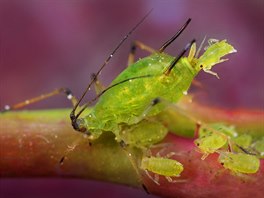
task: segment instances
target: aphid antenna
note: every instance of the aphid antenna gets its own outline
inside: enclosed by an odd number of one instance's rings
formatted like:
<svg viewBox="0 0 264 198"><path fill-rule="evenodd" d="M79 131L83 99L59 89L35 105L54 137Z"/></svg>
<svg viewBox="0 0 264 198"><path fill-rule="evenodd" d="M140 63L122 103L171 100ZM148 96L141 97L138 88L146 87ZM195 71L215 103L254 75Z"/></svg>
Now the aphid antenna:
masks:
<svg viewBox="0 0 264 198"><path fill-rule="evenodd" d="M243 147L237 144L236 145L237 147L246 154L251 155L257 155L249 151Z"/></svg>
<svg viewBox="0 0 264 198"><path fill-rule="evenodd" d="M135 30L143 23L145 19L149 16L153 9L151 9L134 27L130 30L118 44L114 49L112 52L103 63L100 68L95 74L80 98L72 110L70 114L70 119L71 117L72 122L75 122L77 118L76 117L78 116L75 116L75 112L77 108L80 104L83 99L93 83L95 82L98 76L104 67L105 67L116 52L121 46ZM78 114L80 114L79 112Z"/></svg>
<svg viewBox="0 0 264 198"><path fill-rule="evenodd" d="M170 65L166 70L164 73L165 75L169 75L171 71L176 65L177 63L189 49L195 41L195 39L194 39L189 43L188 43L184 49L180 54L179 56L174 59Z"/></svg>
<svg viewBox="0 0 264 198"><path fill-rule="evenodd" d="M189 18L186 22L175 34L160 47L159 52L162 53L173 41L181 35L181 34L186 28L190 22L191 20L191 18Z"/></svg>
<svg viewBox="0 0 264 198"><path fill-rule="evenodd" d="M130 81L138 79L153 77L153 75L142 75L144 76L139 76L126 79L119 82L110 86L105 89L94 98L84 105L82 108L78 113L77 115L76 113L75 119L77 119L82 113L85 109L95 101L102 95L107 91L114 87L124 83Z"/></svg>

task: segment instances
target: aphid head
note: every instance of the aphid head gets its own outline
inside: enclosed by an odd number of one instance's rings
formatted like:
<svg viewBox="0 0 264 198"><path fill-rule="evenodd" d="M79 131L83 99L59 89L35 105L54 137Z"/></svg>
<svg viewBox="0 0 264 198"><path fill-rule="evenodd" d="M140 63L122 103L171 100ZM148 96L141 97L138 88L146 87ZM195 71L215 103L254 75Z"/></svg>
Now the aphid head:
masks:
<svg viewBox="0 0 264 198"><path fill-rule="evenodd" d="M202 69L206 72L216 76L217 77L219 76L215 73L211 71L211 69L215 64L223 62L229 59L220 59L224 56L228 54L236 52L236 49L233 48L233 46L227 43L226 40L219 41L215 39L210 39L208 40L209 46L205 47L205 51L199 58L198 56L199 50L197 52L194 59L195 63L195 69L199 70L198 71ZM202 42L201 46L203 44ZM201 47L198 48L200 49Z"/></svg>
<svg viewBox="0 0 264 198"><path fill-rule="evenodd" d="M86 132L89 136L90 134L89 132L88 134L85 126L85 122L84 119L81 118L79 119L72 120L72 125L75 130L86 134Z"/></svg>

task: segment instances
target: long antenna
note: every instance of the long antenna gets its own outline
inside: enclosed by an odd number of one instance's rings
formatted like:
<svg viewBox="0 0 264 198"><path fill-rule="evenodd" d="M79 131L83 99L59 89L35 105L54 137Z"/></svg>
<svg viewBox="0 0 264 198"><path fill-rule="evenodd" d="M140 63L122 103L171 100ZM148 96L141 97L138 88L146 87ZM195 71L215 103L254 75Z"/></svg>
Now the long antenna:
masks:
<svg viewBox="0 0 264 198"><path fill-rule="evenodd" d="M164 73L165 75L169 75L171 71L175 66L177 63L181 58L188 50L192 45L195 41L195 39L194 39L189 43L188 43L184 49L177 58L174 59L170 65L166 70Z"/></svg>
<svg viewBox="0 0 264 198"><path fill-rule="evenodd" d="M191 18L189 18L186 22L178 31L178 33L177 31L175 35L174 35L161 46L159 50L160 53L164 51L179 35L180 37L180 35L186 28L190 22L191 20Z"/></svg>
<svg viewBox="0 0 264 198"><path fill-rule="evenodd" d="M75 105L70 114L70 117L73 123L76 119L75 112L77 108L80 104L83 99L93 83L94 83L98 76L102 70L107 64L116 52L124 42L137 28L149 15L152 11L154 9L152 9L134 26L127 34L119 43L114 49L110 55L107 58L101 66L100 68L92 79L83 93L81 97Z"/></svg>

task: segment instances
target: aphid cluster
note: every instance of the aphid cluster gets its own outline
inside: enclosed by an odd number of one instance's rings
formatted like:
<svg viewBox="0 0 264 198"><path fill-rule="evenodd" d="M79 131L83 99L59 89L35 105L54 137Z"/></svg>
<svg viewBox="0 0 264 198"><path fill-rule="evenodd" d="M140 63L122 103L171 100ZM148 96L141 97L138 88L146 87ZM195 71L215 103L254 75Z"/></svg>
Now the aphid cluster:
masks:
<svg viewBox="0 0 264 198"><path fill-rule="evenodd" d="M251 136L247 134L243 134L239 135L238 134L233 126L228 126L224 124L220 123L214 123L212 124L208 124L200 127L198 131L198 138L194 142L198 148L199 152L203 153L202 160L204 160L209 154L214 153L219 153L218 161L226 168L236 173L246 173L248 174L255 173L259 170L260 164L259 158L263 157L263 139L253 142Z"/></svg>
<svg viewBox="0 0 264 198"><path fill-rule="evenodd" d="M155 183L159 184L158 175L165 176L170 183L176 181L170 177L178 177L183 170L183 166L180 162L170 158L176 153L170 153L164 157L160 155L152 156L149 151L155 145L162 141L169 131L156 116L172 103L176 103L186 94L192 83L196 75L202 70L217 77L219 76L211 70L213 66L228 59L221 59L225 55L236 52L232 45L228 44L226 40L208 39L208 45L202 55L200 55L205 39L196 51L196 41L192 40L178 56L174 57L165 53L165 49L180 35L187 26L191 20L189 18L187 21L174 36L167 41L157 50L151 48L138 41L134 42L129 55L128 67L115 78L109 86L105 88L98 80L98 76L120 46L136 28L140 25L147 15L121 40L121 41L105 61L97 72L92 75L92 79L79 100L74 97L69 89L57 89L52 92L26 101L13 106L6 106L5 111L20 108L34 102L48 98L57 94L64 93L72 102L74 107L70 115L73 128L77 131L87 134L89 140L92 141L100 137L100 135L106 132L112 132L115 136L116 141L124 147L136 147L142 151L143 155L141 162L136 166L144 170ZM218 152L223 148L225 148L230 139L240 148L246 148L245 144L248 140L241 136L237 137L232 128L221 125L221 130L218 126L211 125L207 130L202 126L199 132L199 136L195 143L203 154L203 159L211 153ZM237 171L250 173L249 169L243 168L237 169L238 164L245 162L249 164L253 157L255 161L255 167L250 169L257 170L257 160L254 156L243 153L222 152L219 160L225 167ZM98 96L82 106L80 104L93 84ZM136 48L148 51L151 55L134 62L134 57ZM262 143L254 142L254 149L263 155L263 139ZM88 110L86 108L98 99L97 103ZM155 174L154 179L150 176L149 171ZM188 56L183 55L189 50Z"/></svg>

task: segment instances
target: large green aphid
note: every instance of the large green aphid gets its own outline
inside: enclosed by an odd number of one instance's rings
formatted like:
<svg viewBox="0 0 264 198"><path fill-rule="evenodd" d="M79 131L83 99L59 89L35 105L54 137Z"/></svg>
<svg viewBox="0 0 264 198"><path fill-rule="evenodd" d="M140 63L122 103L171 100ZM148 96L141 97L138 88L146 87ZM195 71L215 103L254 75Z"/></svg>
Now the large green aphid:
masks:
<svg viewBox="0 0 264 198"><path fill-rule="evenodd" d="M242 173L251 174L256 173L259 169L260 165L260 161L256 156L247 154L245 153L240 153L222 152L224 153L220 153L219 160L219 161L225 168L237 173Z"/></svg>
<svg viewBox="0 0 264 198"><path fill-rule="evenodd" d="M74 107L70 115L73 127L76 130L87 134L90 140L96 139L103 133L107 131L114 133L118 142L124 141L126 143L139 147L152 145L162 140L167 133L163 125L155 120L155 116L159 113L171 103L177 103L187 92L195 76L202 70L208 72L216 64L223 61L222 57L228 54L236 51L226 40L210 42L205 52L199 58L200 47L196 52L196 45L194 40L185 48L179 56L174 57L163 52L178 36L179 36L189 23L190 19L183 25L177 33L160 47L157 51L139 42L135 43L131 50L133 56L136 47L150 51L151 55L134 62L129 59L130 64L124 71L120 73L106 89L97 89L98 93L97 97L80 108L80 104L86 94L94 83L98 88L97 78L100 73L120 46L127 38L148 15L147 14L121 41L106 60L97 72L93 76L91 81L81 97L78 101L72 95L69 89L62 88L54 91L26 101L13 106L6 106L4 111L20 108L31 103L62 93L66 94L68 99L72 100ZM87 111L83 111L97 99L97 103ZM139 131L149 131L143 135L139 135ZM185 58L184 54L190 49L189 55ZM156 126L149 130L151 123ZM81 117L82 113L87 115ZM78 113L75 112L80 109Z"/></svg>
<svg viewBox="0 0 264 198"><path fill-rule="evenodd" d="M96 139L105 131L110 131L115 134L117 141L123 140L122 130L128 126L133 127L135 125L143 131L145 126L141 121L154 116L162 111L166 106L163 101L171 103L176 103L188 90L195 76L203 69L207 71L215 64L221 62L221 57L227 54L235 52L234 48L224 40L216 42L209 46L205 52L201 57L194 57L195 49L193 46L188 57L174 57L159 51L155 52L149 56L138 61L128 66L121 74L117 76L111 84L109 89L102 94L98 101L88 114L82 118L75 119L72 115L73 125L75 129L89 134L90 139ZM160 140L155 139L151 144L155 144L164 138L162 136ZM159 134L155 129L148 133ZM150 137L146 136L146 141Z"/></svg>

